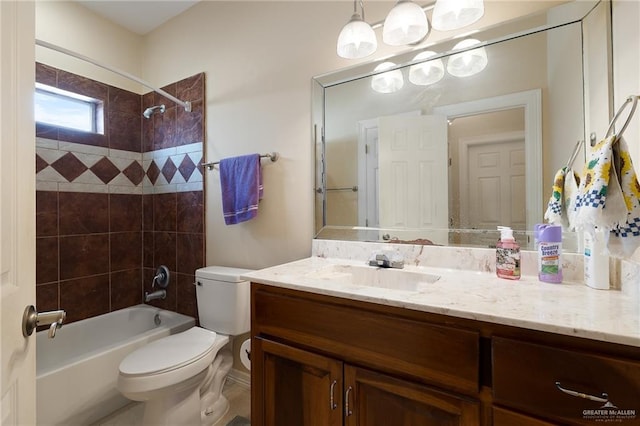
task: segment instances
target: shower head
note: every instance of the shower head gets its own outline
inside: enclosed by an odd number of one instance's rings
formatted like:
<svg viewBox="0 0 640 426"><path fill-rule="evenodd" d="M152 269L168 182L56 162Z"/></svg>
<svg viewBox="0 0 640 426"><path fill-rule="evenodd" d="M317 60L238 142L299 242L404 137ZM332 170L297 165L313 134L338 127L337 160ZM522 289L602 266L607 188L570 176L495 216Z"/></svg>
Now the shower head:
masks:
<svg viewBox="0 0 640 426"><path fill-rule="evenodd" d="M156 110L159 110L160 114L165 112L165 106L163 103L162 105L149 107L143 112L143 116L148 119L154 114Z"/></svg>

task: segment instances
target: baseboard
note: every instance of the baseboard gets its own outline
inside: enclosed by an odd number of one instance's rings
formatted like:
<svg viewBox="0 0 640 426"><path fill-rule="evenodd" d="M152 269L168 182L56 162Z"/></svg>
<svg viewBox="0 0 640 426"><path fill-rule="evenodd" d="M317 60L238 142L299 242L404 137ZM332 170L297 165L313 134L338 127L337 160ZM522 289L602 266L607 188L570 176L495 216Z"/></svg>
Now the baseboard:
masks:
<svg viewBox="0 0 640 426"><path fill-rule="evenodd" d="M233 381L247 388L250 388L251 380L250 373L242 371L235 369L231 369L227 377L228 379Z"/></svg>

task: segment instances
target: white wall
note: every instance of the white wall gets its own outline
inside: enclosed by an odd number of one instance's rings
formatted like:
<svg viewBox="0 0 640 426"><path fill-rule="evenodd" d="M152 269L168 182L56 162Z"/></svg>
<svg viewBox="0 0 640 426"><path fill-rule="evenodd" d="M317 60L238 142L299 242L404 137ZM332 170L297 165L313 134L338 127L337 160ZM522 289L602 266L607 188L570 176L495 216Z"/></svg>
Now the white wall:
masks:
<svg viewBox="0 0 640 426"><path fill-rule="evenodd" d="M140 36L112 23L74 2L68 1L36 1L36 38L65 48L134 75L140 76L143 40ZM38 46L36 50L36 61L140 94L148 91L139 84L81 60Z"/></svg>
<svg viewBox="0 0 640 426"><path fill-rule="evenodd" d="M144 37L138 36L105 21L73 2L37 2L36 37L58 44L133 73L159 87L203 71L207 79L207 119L206 154L209 160L253 152L279 151L282 158L275 164L264 163L265 196L256 219L239 225L225 226L222 219L218 171L207 172L207 263L258 268L308 256L313 235L313 153L311 121L311 77L355 64L336 56L335 49L337 35L350 16L353 3L346 1L254 1L203 1ZM615 71L616 83L632 85L617 96L616 103L630 90L638 91L638 1L618 0L614 4L623 37L618 37L616 54L630 69L622 72L620 64ZM549 7L552 2L532 1L507 3L495 1L487 3L487 16L475 26L484 26ZM84 75L84 64L63 58L49 58L47 53L37 49L37 60ZM394 2L367 2L367 21L381 21ZM129 82L116 83L113 77L94 69L90 71L98 80L140 93L147 91ZM381 44L376 58L400 51ZM435 40L448 35L435 33L430 36ZM634 150L640 155L640 141L636 141ZM627 131L638 133L638 127Z"/></svg>

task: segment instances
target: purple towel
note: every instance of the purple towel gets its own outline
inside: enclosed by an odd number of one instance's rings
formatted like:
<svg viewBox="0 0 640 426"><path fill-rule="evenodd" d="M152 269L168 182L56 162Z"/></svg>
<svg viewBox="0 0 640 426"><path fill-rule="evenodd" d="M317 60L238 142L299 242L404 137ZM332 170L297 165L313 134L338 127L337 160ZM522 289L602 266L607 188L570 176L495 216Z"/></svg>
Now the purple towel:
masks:
<svg viewBox="0 0 640 426"><path fill-rule="evenodd" d="M224 219L227 225L234 224L250 220L257 215L258 203L262 196L263 191L260 158L259 153L223 159L220 162L220 178L222 193L222 199Z"/></svg>

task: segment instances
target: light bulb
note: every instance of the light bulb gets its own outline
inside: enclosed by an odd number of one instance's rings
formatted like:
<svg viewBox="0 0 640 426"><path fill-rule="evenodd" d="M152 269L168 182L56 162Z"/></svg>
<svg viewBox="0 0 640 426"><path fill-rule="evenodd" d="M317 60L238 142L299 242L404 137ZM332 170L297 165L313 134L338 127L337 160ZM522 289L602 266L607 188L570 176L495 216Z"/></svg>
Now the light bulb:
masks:
<svg viewBox="0 0 640 426"><path fill-rule="evenodd" d="M447 72L452 75L458 77L467 77L479 73L487 66L488 62L486 51L484 47L478 47L478 48L455 54L448 59L447 66ZM473 39L465 39L455 45L453 50L465 49L480 44L480 41Z"/></svg>
<svg viewBox="0 0 640 426"><path fill-rule="evenodd" d="M402 73L399 69L395 69L372 76L371 86L374 91L381 93L392 93L401 89L404 84ZM396 64L392 62L384 62L375 67L374 71L382 71L387 70L396 66Z"/></svg>
<svg viewBox="0 0 640 426"><path fill-rule="evenodd" d="M425 38L428 32L429 26L425 12L421 7L409 0L400 0L389 13L385 20L383 28L383 40L387 45L397 46L415 43L419 42Z"/></svg>
<svg viewBox="0 0 640 426"><path fill-rule="evenodd" d="M375 33L371 26L363 20L358 13L354 13L348 23L344 26L339 35L337 45L337 54L341 57L349 59L353 59L362 58L370 55L376 51L377 47L377 41Z"/></svg>
<svg viewBox="0 0 640 426"><path fill-rule="evenodd" d="M444 68L442 60L440 58L423 62L411 66L409 72L409 81L414 84L424 86L433 84L441 80L444 75ZM430 51L424 51L415 56L413 60L418 61L425 60L436 55L436 52Z"/></svg>
<svg viewBox="0 0 640 426"><path fill-rule="evenodd" d="M432 21L433 28L441 31L445 31L459 29L472 24L481 18L484 14L484 4L483 0L437 0L433 10Z"/></svg>

